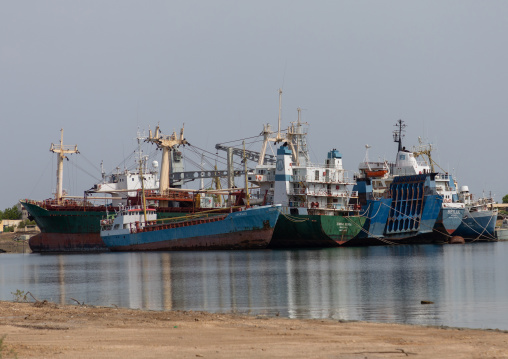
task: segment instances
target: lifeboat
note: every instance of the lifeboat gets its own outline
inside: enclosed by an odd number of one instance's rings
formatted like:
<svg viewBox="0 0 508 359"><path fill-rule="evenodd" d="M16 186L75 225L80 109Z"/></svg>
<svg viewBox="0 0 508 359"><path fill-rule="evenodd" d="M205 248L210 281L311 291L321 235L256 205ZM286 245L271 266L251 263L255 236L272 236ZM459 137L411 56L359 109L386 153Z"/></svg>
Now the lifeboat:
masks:
<svg viewBox="0 0 508 359"><path fill-rule="evenodd" d="M381 170L370 171L366 170L365 173L366 177L370 178L375 177L382 177L388 173L388 170L383 169Z"/></svg>

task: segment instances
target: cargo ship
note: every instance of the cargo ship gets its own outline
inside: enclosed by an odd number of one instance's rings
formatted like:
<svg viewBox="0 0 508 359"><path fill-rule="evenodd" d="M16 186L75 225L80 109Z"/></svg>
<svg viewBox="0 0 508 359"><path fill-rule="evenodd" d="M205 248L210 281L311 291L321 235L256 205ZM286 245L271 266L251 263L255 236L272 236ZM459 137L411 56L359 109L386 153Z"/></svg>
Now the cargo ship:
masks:
<svg viewBox="0 0 508 359"><path fill-rule="evenodd" d="M422 152L408 150L401 144L405 125L400 119L397 124L397 129L394 133L394 141L399 144L395 163L388 163L387 161L373 162L368 161L368 144L364 162L359 165L359 172L356 177L357 183L354 188L359 194L359 201L362 208L362 213L366 218L364 229L357 238L348 244L353 245L367 245L401 243L422 243L447 241L460 225L464 210L464 205L456 202L456 189L452 178L447 174L435 173L428 163L417 158Z"/></svg>
<svg viewBox="0 0 508 359"><path fill-rule="evenodd" d="M80 198L67 196L62 189L63 169L63 160L70 154L79 153L76 146L68 146L63 144L63 128L61 132L60 144L52 144L50 150L57 155L58 162L57 181L57 190L54 198L42 201L37 201L26 199L20 201L41 230L40 234L30 238L29 245L32 251L37 253L60 252L96 252L109 251L100 237L100 220L126 206L140 205L140 192L143 185L146 190L149 205L157 206L156 211L159 219L183 216L198 211L208 210L195 201L199 198L188 191L179 191L180 182L169 182L169 171L180 171L184 168L181 159L181 153L176 149L181 145L188 144L184 138L182 129L179 136L175 133L168 136L160 135L158 125L154 134L150 133L148 139L138 135L138 145L144 140L155 143L163 152L160 180L157 173L158 165L156 161L152 162L152 168L143 168L143 177L138 170L117 172L107 176L103 173L103 180L85 192L85 196ZM108 204L96 205L93 200L99 200ZM142 155L138 147L138 156Z"/></svg>
<svg viewBox="0 0 508 359"><path fill-rule="evenodd" d="M301 122L301 110L298 108L298 120L292 123L283 135L280 125L281 120L280 115L281 91L279 91L279 119L277 133L271 131L270 125L265 125L262 132L264 138L258 162L255 169L248 174L249 182L259 187L261 204L281 204L281 216L278 221L269 247L273 248L332 247L341 246L359 234L366 219L359 214L360 206L354 203L358 194L350 189L354 183L348 176L348 172L343 168L342 155L337 149L330 150L323 163L311 163L307 145L305 124ZM265 154L269 142L280 143L274 163L267 163Z"/></svg>
<svg viewBox="0 0 508 359"><path fill-rule="evenodd" d="M269 245L281 210L276 206L265 206L249 208L237 208L232 213L209 216L209 214L200 214L168 220L157 220L157 215L155 209L145 209L138 206L124 209L111 219L102 220L100 235L106 246L112 251L158 251L181 250L231 250L264 249Z"/></svg>

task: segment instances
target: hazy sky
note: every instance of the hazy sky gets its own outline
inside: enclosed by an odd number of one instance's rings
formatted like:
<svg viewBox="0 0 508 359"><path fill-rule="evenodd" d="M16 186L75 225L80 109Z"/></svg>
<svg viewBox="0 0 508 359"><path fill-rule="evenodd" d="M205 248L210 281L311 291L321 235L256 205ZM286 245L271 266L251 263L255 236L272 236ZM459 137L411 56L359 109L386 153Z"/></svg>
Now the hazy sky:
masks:
<svg viewBox="0 0 508 359"><path fill-rule="evenodd" d="M0 210L11 206L22 198L45 199L55 190L56 159L49 151L50 144L59 142L60 128L65 128L64 144L77 144L81 154L71 156L73 162L97 178L101 176L96 168L103 159L107 172L117 166L135 147L136 129L153 129L158 122L166 135L185 123L185 136L190 143L215 153L214 144L260 134L264 122L276 125L278 109L278 88L283 87L283 126L296 119L298 107L304 108L303 119L309 123L309 143L314 162L322 162L329 148L338 148L343 155L345 167L354 173L365 154L365 144L371 144L370 159L383 157L394 161L396 146L392 140L393 125L400 118L408 124L405 145L415 145L419 136L425 137L436 146L435 158L444 169L456 173L458 180L476 194L492 191L499 201L508 192L506 151L508 130L508 45L508 1L502 1L231 1L89 1L18 1L1 0L0 6L0 147L2 156ZM95 182L94 178L66 164L64 186L73 194L80 195Z"/></svg>

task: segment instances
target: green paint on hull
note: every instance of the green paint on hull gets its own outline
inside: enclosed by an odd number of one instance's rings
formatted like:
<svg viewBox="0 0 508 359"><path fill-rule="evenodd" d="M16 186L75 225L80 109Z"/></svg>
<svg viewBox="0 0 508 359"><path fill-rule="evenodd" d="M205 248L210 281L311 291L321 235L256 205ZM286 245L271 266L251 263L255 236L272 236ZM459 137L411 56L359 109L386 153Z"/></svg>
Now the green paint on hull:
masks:
<svg viewBox="0 0 508 359"><path fill-rule="evenodd" d="M317 215L299 215L293 216L281 215L274 230L274 235L270 244L271 248L322 247L336 247L341 245L358 235L365 222L365 217L355 216L343 216L339 215L335 216Z"/></svg>
<svg viewBox="0 0 508 359"><path fill-rule="evenodd" d="M96 233L100 233L100 220L104 218L108 214L104 209L94 210L89 209L85 210L82 208L74 210L48 210L32 203L22 202L22 203L33 218L43 233L60 233L75 234ZM160 219L187 215L187 213L159 212L157 217Z"/></svg>

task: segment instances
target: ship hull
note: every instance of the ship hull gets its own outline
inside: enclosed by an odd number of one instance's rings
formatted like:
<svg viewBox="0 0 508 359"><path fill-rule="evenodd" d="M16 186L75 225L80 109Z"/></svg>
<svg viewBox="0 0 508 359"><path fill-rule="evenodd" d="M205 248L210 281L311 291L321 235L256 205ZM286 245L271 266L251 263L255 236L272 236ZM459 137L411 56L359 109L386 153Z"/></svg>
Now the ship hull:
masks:
<svg viewBox="0 0 508 359"><path fill-rule="evenodd" d="M37 224L41 231L41 233L29 239L29 245L32 252L40 253L49 252L103 252L108 250L101 239L99 234L100 228L100 221L106 214L105 208L101 207L93 207L88 210L84 210L81 208L70 208L62 207L61 210L49 210L36 204L25 201L22 203Z"/></svg>
<svg viewBox="0 0 508 359"><path fill-rule="evenodd" d="M109 251L100 237L99 233L40 233L29 239L29 245L32 252L39 253L65 253L102 252Z"/></svg>
<svg viewBox="0 0 508 359"><path fill-rule="evenodd" d="M488 210L472 212L466 209L462 222L454 233L454 235L463 237L467 243L468 242L479 240L495 240L495 226L497 218L497 211Z"/></svg>
<svg viewBox="0 0 508 359"><path fill-rule="evenodd" d="M109 250L100 237L100 220L104 218L108 213L105 206L77 207L79 206L64 206L47 209L29 201L21 201L23 205L37 224L41 231L41 233L29 239L30 250L35 253L69 253L104 252ZM188 214L181 209L182 212L168 212L158 211L158 218L166 218L182 216ZM115 210L113 208L109 208L110 212ZM167 209L172 211L177 209Z"/></svg>
<svg viewBox="0 0 508 359"><path fill-rule="evenodd" d="M363 213L366 213L367 220L364 229L360 235L347 243L348 246L384 245L397 243L402 244L432 243L441 239L433 232L440 214L443 201L442 197L435 194L427 194L434 192L434 179L432 174L420 174L420 175L396 177L390 186L391 198L386 198L371 200L367 200L363 206ZM369 191L371 187L365 186L359 190Z"/></svg>
<svg viewBox="0 0 508 359"><path fill-rule="evenodd" d="M310 248L314 247L321 248L342 246L350 240L356 237L361 231L366 218L359 216L348 216L336 215L332 216L324 215L281 215L276 226L269 248Z"/></svg>
<svg viewBox="0 0 508 359"><path fill-rule="evenodd" d="M161 229L147 227L145 231L123 235L109 235L103 233L102 238L107 247L112 251L163 251L186 250L224 250L247 249L266 249L271 240L280 212L278 208L273 206L246 210L229 214L223 220L216 220L199 224L188 224L192 221L177 222L169 228Z"/></svg>
<svg viewBox="0 0 508 359"><path fill-rule="evenodd" d="M448 208L442 207L441 211L434 227L433 235L436 241L440 240L447 241L450 236L454 234L459 226L461 225L464 214L465 208Z"/></svg>

